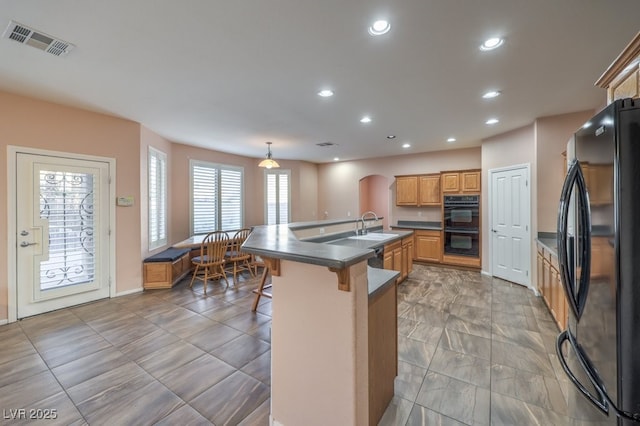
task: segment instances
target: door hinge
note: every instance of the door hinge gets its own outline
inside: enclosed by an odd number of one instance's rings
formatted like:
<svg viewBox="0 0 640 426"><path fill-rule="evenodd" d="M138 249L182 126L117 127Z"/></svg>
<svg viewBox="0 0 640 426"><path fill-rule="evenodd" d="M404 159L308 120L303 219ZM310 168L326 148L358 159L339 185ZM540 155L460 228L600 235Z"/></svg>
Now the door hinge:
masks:
<svg viewBox="0 0 640 426"><path fill-rule="evenodd" d="M527 277L529 275L529 271L527 269L526 274Z"/></svg>
<svg viewBox="0 0 640 426"><path fill-rule="evenodd" d="M108 236L112 236L111 235L112 232L110 228L108 231Z"/></svg>

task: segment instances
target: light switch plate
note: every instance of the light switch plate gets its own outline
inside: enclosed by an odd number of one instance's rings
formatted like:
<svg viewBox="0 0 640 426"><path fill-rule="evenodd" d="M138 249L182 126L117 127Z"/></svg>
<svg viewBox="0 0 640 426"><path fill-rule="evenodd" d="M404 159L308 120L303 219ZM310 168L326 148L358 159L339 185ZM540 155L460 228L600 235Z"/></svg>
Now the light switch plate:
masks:
<svg viewBox="0 0 640 426"><path fill-rule="evenodd" d="M133 206L134 202L134 197L132 196L120 196L122 197L117 197L116 204L118 206L129 207Z"/></svg>

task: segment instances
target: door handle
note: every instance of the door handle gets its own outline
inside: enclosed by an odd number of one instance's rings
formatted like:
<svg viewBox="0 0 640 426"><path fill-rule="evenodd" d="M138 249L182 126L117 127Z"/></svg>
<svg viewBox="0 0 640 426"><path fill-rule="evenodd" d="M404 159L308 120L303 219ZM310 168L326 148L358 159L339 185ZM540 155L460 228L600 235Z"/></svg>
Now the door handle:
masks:
<svg viewBox="0 0 640 426"><path fill-rule="evenodd" d="M31 243L24 241L23 240L20 244L20 247L26 247L39 244L36 242L31 242Z"/></svg>
<svg viewBox="0 0 640 426"><path fill-rule="evenodd" d="M494 229L492 229L492 230L493 233L497 233L498 231Z"/></svg>

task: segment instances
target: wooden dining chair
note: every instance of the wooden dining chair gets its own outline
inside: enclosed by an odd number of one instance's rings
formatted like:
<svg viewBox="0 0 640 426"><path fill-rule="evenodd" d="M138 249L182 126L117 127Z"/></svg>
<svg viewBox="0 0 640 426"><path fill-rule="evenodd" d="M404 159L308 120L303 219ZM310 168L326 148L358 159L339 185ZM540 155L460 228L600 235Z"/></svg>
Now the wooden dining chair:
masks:
<svg viewBox="0 0 640 426"><path fill-rule="evenodd" d="M250 261L252 256L248 253L243 251L241 246L252 231L249 229L241 229L236 232L232 238L229 245L229 249L227 253L227 263L233 264L233 280L235 284L237 281L237 274L243 270L247 270L253 278L255 275Z"/></svg>
<svg viewBox="0 0 640 426"><path fill-rule="evenodd" d="M191 289L196 278L203 280L204 290L204 294L207 295L207 283L208 279L217 279L222 278L225 280L227 289L229 285L224 267L226 262L225 256L229 245L229 237L227 233L223 231L217 231L207 234L200 247L200 254L192 259L195 268L190 285ZM198 275L199 270L201 275Z"/></svg>

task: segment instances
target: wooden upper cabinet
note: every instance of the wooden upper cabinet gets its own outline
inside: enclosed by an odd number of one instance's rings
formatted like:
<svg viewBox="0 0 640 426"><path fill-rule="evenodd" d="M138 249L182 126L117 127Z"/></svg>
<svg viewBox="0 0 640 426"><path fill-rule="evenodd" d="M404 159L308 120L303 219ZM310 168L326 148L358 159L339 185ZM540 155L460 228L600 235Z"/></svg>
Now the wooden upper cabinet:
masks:
<svg viewBox="0 0 640 426"><path fill-rule="evenodd" d="M442 190L443 193L456 193L460 191L460 174L457 172L447 172L441 174Z"/></svg>
<svg viewBox="0 0 640 426"><path fill-rule="evenodd" d="M419 184L418 186L419 190L418 205L422 206L437 205L441 205L440 177L440 175L425 175L419 177Z"/></svg>
<svg viewBox="0 0 640 426"><path fill-rule="evenodd" d="M442 192L446 194L461 193L477 193L481 192L481 181L480 177L481 173L479 170L467 170L463 171L444 172L441 174L442 188Z"/></svg>
<svg viewBox="0 0 640 426"><path fill-rule="evenodd" d="M436 206L441 204L440 181L440 174L432 174L428 175L396 176L396 205L401 206Z"/></svg>
<svg viewBox="0 0 640 426"><path fill-rule="evenodd" d="M418 205L418 176L398 176L396 179L396 205L401 206L414 206Z"/></svg>
<svg viewBox="0 0 640 426"><path fill-rule="evenodd" d="M468 172L461 172L462 192L480 192L481 188L480 179L480 171L470 171Z"/></svg>
<svg viewBox="0 0 640 426"><path fill-rule="evenodd" d="M640 64L636 62L640 57L640 31L631 41L598 80L595 85L607 90L607 95L608 103L624 98L640 98Z"/></svg>

